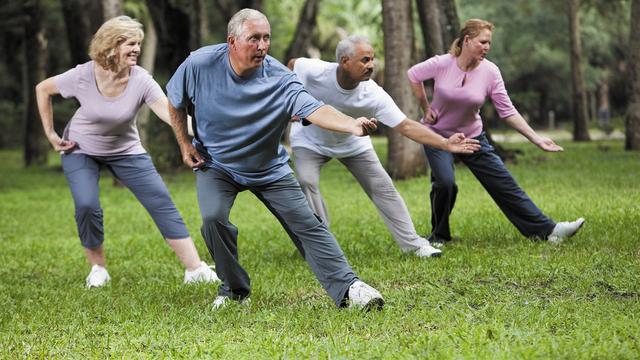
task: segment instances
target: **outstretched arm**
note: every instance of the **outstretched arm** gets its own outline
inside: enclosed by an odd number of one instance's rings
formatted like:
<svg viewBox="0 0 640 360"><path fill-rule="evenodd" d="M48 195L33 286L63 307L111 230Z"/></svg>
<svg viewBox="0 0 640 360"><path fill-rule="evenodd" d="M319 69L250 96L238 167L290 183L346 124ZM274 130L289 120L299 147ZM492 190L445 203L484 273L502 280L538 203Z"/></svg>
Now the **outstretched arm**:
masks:
<svg viewBox="0 0 640 360"><path fill-rule="evenodd" d="M180 147L183 158L183 162L192 168L197 168L205 164L204 159L199 154L189 139L187 128L188 126L186 109L177 109L168 101L169 112L173 128Z"/></svg>
<svg viewBox="0 0 640 360"><path fill-rule="evenodd" d="M55 84L54 77L51 77L39 83L36 87L36 98L40 115L43 125L45 133L55 150L59 152L68 150L76 146L76 142L63 140L59 136L54 129L53 121L52 98L54 95L61 94Z"/></svg>
<svg viewBox="0 0 640 360"><path fill-rule="evenodd" d="M341 132L351 133L357 136L365 136L374 132L377 128L377 119L367 119L363 117L356 119L354 119L340 112L331 106L327 105L323 105L310 114L306 119L312 123L325 129Z"/></svg>
<svg viewBox="0 0 640 360"><path fill-rule="evenodd" d="M465 135L461 133L455 134L447 139L437 134L427 127L413 120L407 118L394 128L393 129L410 139L419 143L432 146L454 153L472 153L480 149L479 141L474 139L466 139Z"/></svg>
<svg viewBox="0 0 640 360"><path fill-rule="evenodd" d="M172 126L171 116L169 110L169 102L168 97L164 96L155 101L149 108L163 121L171 126ZM192 123L191 117L187 114L187 125L188 135L193 136Z"/></svg>
<svg viewBox="0 0 640 360"><path fill-rule="evenodd" d="M527 123L518 112L512 115L505 118L504 120L517 131L543 150L549 152L553 152L564 151L564 149L553 142L550 138L544 137L539 136Z"/></svg>

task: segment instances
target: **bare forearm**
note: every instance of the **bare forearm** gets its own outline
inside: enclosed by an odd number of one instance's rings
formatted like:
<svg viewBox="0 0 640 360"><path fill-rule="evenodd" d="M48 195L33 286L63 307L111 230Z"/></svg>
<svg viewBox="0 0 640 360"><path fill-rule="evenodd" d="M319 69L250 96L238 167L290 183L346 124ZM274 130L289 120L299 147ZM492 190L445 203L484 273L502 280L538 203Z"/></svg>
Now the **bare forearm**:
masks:
<svg viewBox="0 0 640 360"><path fill-rule="evenodd" d="M429 104L424 87L422 83L416 83L410 82L411 87L414 94L419 102L420 106L426 114L427 109L429 109Z"/></svg>
<svg viewBox="0 0 640 360"><path fill-rule="evenodd" d="M358 126L356 120L341 113L331 106L327 105L323 105L306 118L307 120L316 125L325 129L341 132L352 133L354 127Z"/></svg>
<svg viewBox="0 0 640 360"><path fill-rule="evenodd" d="M524 136L533 143L538 145L542 141L540 136L533 130L519 113L509 116L504 119L507 123L517 131Z"/></svg>
<svg viewBox="0 0 640 360"><path fill-rule="evenodd" d="M427 127L413 120L407 118L400 124L393 129L408 138L421 144L432 146L445 150L447 150L447 145L448 139L445 138L434 132Z"/></svg>
<svg viewBox="0 0 640 360"><path fill-rule="evenodd" d="M188 136L188 129L187 114L186 109L176 109L169 101L169 112L171 120L171 124L173 128L177 138L178 142L181 147L186 144L190 144L190 140Z"/></svg>

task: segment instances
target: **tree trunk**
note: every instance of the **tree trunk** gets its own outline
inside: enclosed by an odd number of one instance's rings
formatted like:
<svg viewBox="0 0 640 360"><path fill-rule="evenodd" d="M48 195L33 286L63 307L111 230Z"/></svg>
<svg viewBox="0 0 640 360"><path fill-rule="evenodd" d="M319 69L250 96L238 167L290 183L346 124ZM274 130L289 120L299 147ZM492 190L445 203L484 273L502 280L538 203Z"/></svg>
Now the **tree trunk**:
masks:
<svg viewBox="0 0 640 360"><path fill-rule="evenodd" d="M456 5L455 0L438 0L441 13L440 19L445 53L450 48L454 40L458 37L461 26Z"/></svg>
<svg viewBox="0 0 640 360"><path fill-rule="evenodd" d="M124 14L123 5L122 0L102 0L103 10L104 17L105 21Z"/></svg>
<svg viewBox="0 0 640 360"><path fill-rule="evenodd" d="M307 0L300 14L298 25L295 35L289 47L286 51L283 63L286 65L291 59L307 55L307 50L311 42L313 32L316 26L316 21L320 0Z"/></svg>
<svg viewBox="0 0 640 360"><path fill-rule="evenodd" d="M262 12L263 4L263 0L215 0L214 2L216 6L225 19L227 23L235 13L244 8L249 8L257 10Z"/></svg>
<svg viewBox="0 0 640 360"><path fill-rule="evenodd" d="M442 14L440 10L438 0L416 0L417 9L418 13L425 46L426 58L430 58L436 55L443 55L446 51L445 44L443 41L443 34L440 19Z"/></svg>
<svg viewBox="0 0 640 360"><path fill-rule="evenodd" d="M419 105L413 94L406 72L416 61L413 26L412 7L411 0L382 0L383 14L383 21L385 65L384 75L385 79L384 88L400 108L409 118L414 119L418 118L419 112ZM395 131L388 131L388 156L387 171L393 179L404 179L426 173L427 164L422 153L421 145L408 139Z"/></svg>
<svg viewBox="0 0 640 360"><path fill-rule="evenodd" d="M202 0L186 0L182 2L171 0L145 0L157 34L158 42L158 53L161 60L156 63L155 72L161 72L170 76L189 55L191 51L198 49L201 45ZM147 128L154 138L154 144L149 144L147 149L154 159L157 169L182 167L182 156L171 126L162 125Z"/></svg>
<svg viewBox="0 0 640 360"><path fill-rule="evenodd" d="M140 66L147 70L153 76L155 65L155 58L157 50L158 39L153 22L149 16L144 22L145 36L142 45L140 60ZM146 148L148 144L147 125L149 121L150 109L145 103L137 114L137 123L142 145Z"/></svg>
<svg viewBox="0 0 640 360"><path fill-rule="evenodd" d="M175 1L167 0L147 0L146 3L157 33L159 41L159 50L164 61L160 62L166 67L167 72L172 74L189 55L191 51L195 50L200 47L200 40L201 0L190 0L188 7L178 7L174 6Z"/></svg>
<svg viewBox="0 0 640 360"><path fill-rule="evenodd" d="M90 60L88 53L89 44L94 34L104 22L102 2L93 0L62 0L62 10L67 33L72 63L77 64L81 64Z"/></svg>
<svg viewBox="0 0 640 360"><path fill-rule="evenodd" d="M26 168L34 164L41 165L46 164L49 147L39 115L35 92L36 85L45 79L46 42L44 36L44 30L42 26L43 11L38 0L23 0L24 23L24 52L23 73L23 83L24 113L23 117L24 131L24 163Z"/></svg>
<svg viewBox="0 0 640 360"><path fill-rule="evenodd" d="M579 15L579 0L567 0L568 6L569 27L572 87L572 104L574 123L573 137L574 141L589 141L590 139L588 128L588 120L586 102L586 89L582 65L582 53L580 36Z"/></svg>
<svg viewBox="0 0 640 360"><path fill-rule="evenodd" d="M628 90L629 98L629 103L626 115L626 131L625 150L640 150L640 0L633 0L631 12L630 44L628 49L628 72L629 86Z"/></svg>

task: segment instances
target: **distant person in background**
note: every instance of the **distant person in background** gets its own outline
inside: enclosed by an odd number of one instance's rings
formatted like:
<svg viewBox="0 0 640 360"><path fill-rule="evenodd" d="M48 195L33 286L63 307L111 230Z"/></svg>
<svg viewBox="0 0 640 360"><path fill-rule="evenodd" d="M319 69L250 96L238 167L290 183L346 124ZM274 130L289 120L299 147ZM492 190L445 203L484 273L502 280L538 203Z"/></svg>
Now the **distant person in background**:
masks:
<svg viewBox="0 0 640 360"><path fill-rule="evenodd" d="M290 138L297 178L312 210L324 219L329 227L329 218L327 208L319 188L321 167L335 157L342 162L355 177L374 204L403 252L412 252L424 258L441 256L442 251L431 246L427 240L417 234L406 205L377 157L369 137L357 137L351 134L327 130L312 124L305 126L299 120L292 124ZM352 35L339 42L336 49L336 64L316 59L298 58L289 61L288 67L293 70L312 96L321 101L352 117L373 117L403 135L419 143L433 145L440 149L453 152L470 153L478 149L477 140L467 140L463 134L454 134L446 139L417 122L407 118L387 93L370 78L374 68L374 51L367 38L360 35Z"/></svg>
<svg viewBox="0 0 640 360"><path fill-rule="evenodd" d="M508 124L544 151L555 152L564 150L548 138L539 136L526 122L513 106L508 96L498 66L485 59L490 47L494 25L486 21L473 19L466 22L460 31L460 37L454 41L448 54L433 57L412 67L408 72L414 94L418 99L424 112L423 124L435 132L446 137L459 132L464 133L466 137L478 139L481 145L480 151L470 154L458 154L459 159L471 170L506 216L525 237L545 239L557 243L576 234L584 222L583 218L570 222L555 223L546 216L542 212L519 186L486 139L479 110L487 98L491 98L498 113ZM423 148L431 170L432 232L428 241L441 244L451 240L449 218L455 203L458 190L454 179L453 154L425 144ZM430 106L425 93L423 80L435 79L433 100Z"/></svg>
<svg viewBox="0 0 640 360"><path fill-rule="evenodd" d="M141 143L135 121L138 110L145 103L164 121L170 124L168 101L161 88L144 69L136 65L144 35L141 23L126 16L119 16L104 23L92 39L89 50L91 60L64 73L47 79L37 85L36 89L39 111L47 137L56 151L61 152L62 164L75 204L75 217L81 242L92 270L86 280L87 288L104 286L110 279L106 266L104 249L103 212L100 205L98 184L101 168L107 168L132 192L153 218L161 233L186 268L184 282L207 281L218 281L216 273L205 263L201 261L183 220L174 204L166 187ZM53 124L52 96L60 94L65 98L75 97L81 105L66 127L62 138L55 132Z"/></svg>

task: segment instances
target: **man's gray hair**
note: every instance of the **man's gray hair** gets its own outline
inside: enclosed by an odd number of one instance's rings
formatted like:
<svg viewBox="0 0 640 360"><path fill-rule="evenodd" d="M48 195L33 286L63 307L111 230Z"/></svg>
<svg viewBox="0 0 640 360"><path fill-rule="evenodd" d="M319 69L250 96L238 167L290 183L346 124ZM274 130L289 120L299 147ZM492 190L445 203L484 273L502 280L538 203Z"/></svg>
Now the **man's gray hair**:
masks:
<svg viewBox="0 0 640 360"><path fill-rule="evenodd" d="M356 45L360 43L365 43L371 45L370 41L368 37L361 35L350 35L344 39L339 42L336 48L336 60L339 64L342 57L346 55L349 59L355 57L356 53Z"/></svg>
<svg viewBox="0 0 640 360"><path fill-rule="evenodd" d="M237 12L230 20L228 24L227 31L227 37L231 36L238 37L241 35L243 21L259 20L263 19L268 21L265 15L258 11L253 9L246 8Z"/></svg>

